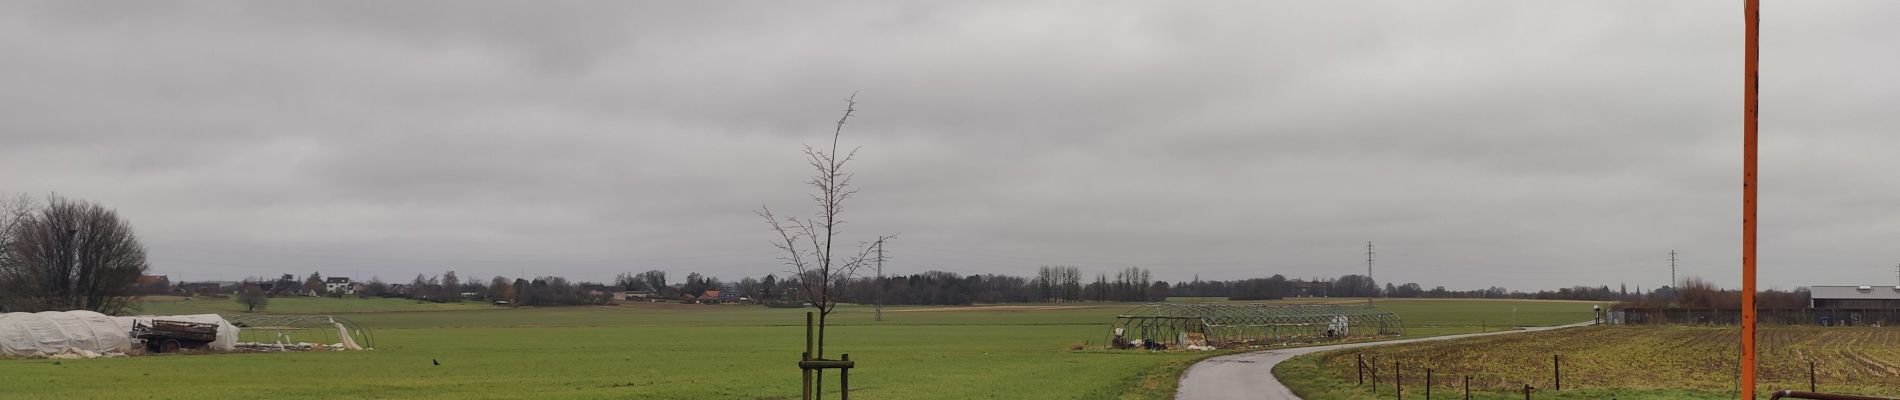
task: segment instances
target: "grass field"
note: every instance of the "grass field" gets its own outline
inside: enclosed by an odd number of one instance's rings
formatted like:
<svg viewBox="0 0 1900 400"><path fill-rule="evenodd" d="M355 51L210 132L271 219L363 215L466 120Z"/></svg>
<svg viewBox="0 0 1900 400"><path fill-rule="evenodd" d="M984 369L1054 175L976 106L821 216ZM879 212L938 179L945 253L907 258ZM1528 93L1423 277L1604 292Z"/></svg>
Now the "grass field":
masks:
<svg viewBox="0 0 1900 400"><path fill-rule="evenodd" d="M399 300L313 299L272 299L271 312L300 311L343 315L376 328L377 350L357 352L187 355L85 360L0 360L0 384L7 398L167 399L172 398L504 398L783 399L797 396L798 370L793 366L802 343L803 309L672 304L508 309L466 304L448 307ZM852 376L854 395L883 399L1162 399L1171 397L1178 374L1191 362L1215 353L1069 350L1071 344L1087 342L1099 346L1114 315L1133 304L1089 304L956 307L885 307L885 322L873 322L870 307L844 306L834 316L830 353L847 352L861 364ZM1379 303L1412 323L1411 336L1479 331L1474 321L1508 320L1512 304L1525 324L1569 322L1590 318L1588 303L1502 301L1396 300ZM213 301L193 300L148 303L145 313L200 312L226 309Z"/></svg>
<svg viewBox="0 0 1900 400"><path fill-rule="evenodd" d="M1313 400L1393 398L1392 361L1403 363L1406 393L1422 395L1426 367L1434 370L1437 393L1461 394L1463 375L1470 375L1475 398L1497 399L1522 398L1522 385L1538 387L1537 398L1728 399L1736 397L1739 327L1622 326L1583 328L1346 350L1298 357L1281 365L1275 373L1302 397ZM1900 393L1900 332L1891 328L1774 326L1762 329L1759 398L1781 389L1808 390L1808 361L1814 361L1821 391L1890 396ZM1378 392L1356 383L1356 357L1361 355L1379 364ZM1562 356L1563 391L1553 391L1552 355Z"/></svg>
<svg viewBox="0 0 1900 400"><path fill-rule="evenodd" d="M483 303L436 303L394 298L345 299L316 297L284 297L270 299L266 308L259 312L270 314L333 314L411 311L473 310L497 308ZM231 299L164 297L143 302L136 313L155 315L173 315L203 313L223 314L245 312L245 307Z"/></svg>

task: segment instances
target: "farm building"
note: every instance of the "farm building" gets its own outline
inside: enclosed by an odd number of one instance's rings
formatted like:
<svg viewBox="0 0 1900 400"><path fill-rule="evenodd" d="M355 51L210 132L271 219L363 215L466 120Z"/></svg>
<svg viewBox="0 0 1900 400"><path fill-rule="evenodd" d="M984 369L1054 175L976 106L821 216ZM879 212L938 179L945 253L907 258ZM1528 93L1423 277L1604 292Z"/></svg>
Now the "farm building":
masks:
<svg viewBox="0 0 1900 400"><path fill-rule="evenodd" d="M1810 308L1817 309L1900 309L1900 286L1812 286L1810 290Z"/></svg>
<svg viewBox="0 0 1900 400"><path fill-rule="evenodd" d="M1403 323L1397 316L1367 304L1252 305L1248 304L1189 304L1155 303L1136 307L1117 316L1108 341L1111 347L1161 349L1195 347L1232 347L1337 340L1352 336L1398 335L1403 333Z"/></svg>

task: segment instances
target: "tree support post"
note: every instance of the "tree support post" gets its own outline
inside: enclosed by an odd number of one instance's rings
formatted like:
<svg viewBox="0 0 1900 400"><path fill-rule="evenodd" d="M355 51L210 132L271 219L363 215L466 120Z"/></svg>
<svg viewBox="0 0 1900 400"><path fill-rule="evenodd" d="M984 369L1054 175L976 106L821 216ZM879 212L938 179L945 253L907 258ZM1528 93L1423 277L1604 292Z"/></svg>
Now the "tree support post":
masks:
<svg viewBox="0 0 1900 400"><path fill-rule="evenodd" d="M855 368L855 363L849 359L849 354L841 354L841 360L828 360L820 358L812 358L810 350L812 343L812 313L807 312L807 345L808 351L804 353L798 364L802 371L803 381L803 400L816 400L822 397L822 388L820 380L822 380L822 371L826 369L840 369L840 380L841 400L848 400L849 394L849 370ZM818 373L818 379L813 378L814 372ZM818 388L816 393L814 387Z"/></svg>

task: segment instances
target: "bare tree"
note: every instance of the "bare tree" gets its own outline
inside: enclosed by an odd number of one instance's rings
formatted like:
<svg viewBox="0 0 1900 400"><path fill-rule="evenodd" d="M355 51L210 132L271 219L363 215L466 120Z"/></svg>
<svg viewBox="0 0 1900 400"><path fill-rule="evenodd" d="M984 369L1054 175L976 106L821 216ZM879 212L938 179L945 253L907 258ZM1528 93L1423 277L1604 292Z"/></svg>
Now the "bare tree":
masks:
<svg viewBox="0 0 1900 400"><path fill-rule="evenodd" d="M665 271L657 270L649 270L638 275L638 278L643 281L653 291L657 293L664 292L668 285Z"/></svg>
<svg viewBox="0 0 1900 400"><path fill-rule="evenodd" d="M115 315L130 306L139 278L148 268L145 251L129 223L118 218L116 212L88 202L68 199L54 195L48 197L44 207L23 214L11 229L11 237L0 251L0 284L0 306L10 311L85 310Z"/></svg>
<svg viewBox="0 0 1900 400"><path fill-rule="evenodd" d="M247 280L240 285L237 298L238 303L246 307L246 312L254 312L258 310L266 308L268 304L268 295L263 291L258 283Z"/></svg>
<svg viewBox="0 0 1900 400"><path fill-rule="evenodd" d="M845 166L856 156L857 148L840 155L838 145L842 130L856 110L855 93L847 99L843 115L837 120L829 152L806 145L804 152L815 173L806 183L815 191L809 195L819 208L812 218L780 217L764 206L758 213L780 237L772 245L785 253L781 258L799 278L803 298L818 310L818 320L815 357L822 359L825 353L827 319L837 306L841 288L837 286L848 280L861 268L876 260L871 253L874 247L867 243L860 243L857 249L841 256L836 253L835 244L841 232L843 203L855 195L856 191L850 183L853 174L845 171Z"/></svg>
<svg viewBox="0 0 1900 400"><path fill-rule="evenodd" d="M319 272L314 272L304 281L304 287L307 296L321 296L325 291L325 285L322 277Z"/></svg>
<svg viewBox="0 0 1900 400"><path fill-rule="evenodd" d="M18 236L20 226L26 221L37 208L36 203L31 196L24 194L0 199L0 263L5 263L12 253L4 250L9 248Z"/></svg>

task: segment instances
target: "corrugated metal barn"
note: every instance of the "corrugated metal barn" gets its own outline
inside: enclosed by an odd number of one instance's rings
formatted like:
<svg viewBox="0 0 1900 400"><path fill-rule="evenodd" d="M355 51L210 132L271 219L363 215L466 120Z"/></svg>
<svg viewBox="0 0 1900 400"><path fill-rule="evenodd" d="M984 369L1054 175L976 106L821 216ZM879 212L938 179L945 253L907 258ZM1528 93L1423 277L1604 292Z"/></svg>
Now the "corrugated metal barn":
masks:
<svg viewBox="0 0 1900 400"><path fill-rule="evenodd" d="M1814 286L1809 288L1811 296L1810 308L1817 309L1900 309L1900 286Z"/></svg>

